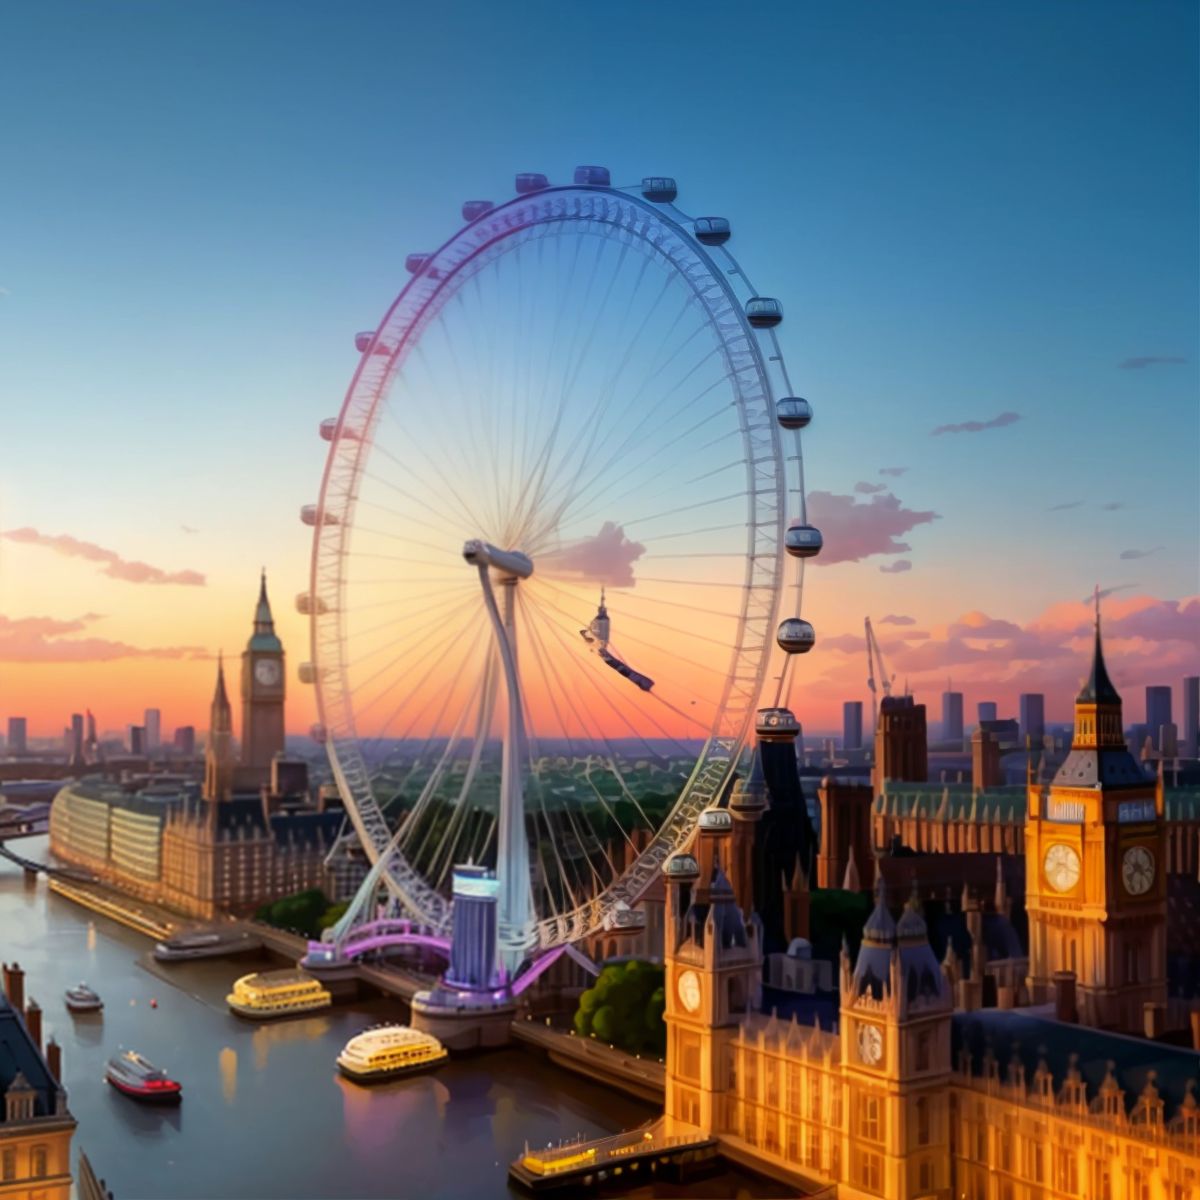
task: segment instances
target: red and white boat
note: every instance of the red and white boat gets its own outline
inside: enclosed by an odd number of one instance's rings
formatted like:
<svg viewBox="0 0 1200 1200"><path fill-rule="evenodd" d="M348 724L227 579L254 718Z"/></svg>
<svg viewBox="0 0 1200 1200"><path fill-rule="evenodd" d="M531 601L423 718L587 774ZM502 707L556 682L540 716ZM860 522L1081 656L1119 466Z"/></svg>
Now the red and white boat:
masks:
<svg viewBox="0 0 1200 1200"><path fill-rule="evenodd" d="M139 1100L160 1103L177 1103L181 1100L182 1084L169 1078L167 1074L134 1051L128 1051L109 1060L105 1074L107 1082L124 1094Z"/></svg>

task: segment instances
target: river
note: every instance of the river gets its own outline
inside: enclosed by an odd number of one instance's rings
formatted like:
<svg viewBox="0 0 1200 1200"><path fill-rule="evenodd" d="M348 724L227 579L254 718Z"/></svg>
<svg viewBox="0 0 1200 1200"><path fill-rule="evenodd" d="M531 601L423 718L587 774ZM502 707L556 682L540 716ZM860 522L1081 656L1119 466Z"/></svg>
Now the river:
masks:
<svg viewBox="0 0 1200 1200"><path fill-rule="evenodd" d="M407 1019L402 1003L380 997L332 1009L321 1015L263 1024L248 1023L229 1013L223 1000L235 976L264 966L253 957L160 965L151 958L149 939L27 881L17 866L0 864L0 956L26 970L26 994L42 1006L44 1034L60 1041L70 1109L80 1125L74 1138L119 1200L409 1200L449 1200L509 1196L506 1167L524 1148L580 1134L595 1136L636 1126L654 1115L654 1108L559 1069L522 1050L510 1049L454 1059L436 1072L364 1089L343 1080L334 1067L334 1057L351 1036L377 1021ZM177 1108L143 1107L103 1083L104 1062L123 1047L136 1049L182 1081L185 1101ZM625 1195L744 1197L789 1193L730 1169L691 1192L662 1182ZM85 979L106 1002L102 1015L71 1016L62 1002L64 988ZM19 849L33 859L46 856L45 839L29 839Z"/></svg>

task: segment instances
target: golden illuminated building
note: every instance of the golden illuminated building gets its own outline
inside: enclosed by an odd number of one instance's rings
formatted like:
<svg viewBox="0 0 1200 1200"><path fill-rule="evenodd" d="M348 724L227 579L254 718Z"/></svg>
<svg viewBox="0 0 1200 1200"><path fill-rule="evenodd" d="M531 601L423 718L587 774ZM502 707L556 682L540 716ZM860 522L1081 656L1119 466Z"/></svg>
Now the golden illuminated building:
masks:
<svg viewBox="0 0 1200 1200"><path fill-rule="evenodd" d="M1026 901L1030 930L1030 992L1034 1004L1053 998L1056 981L1069 1006L1072 990L1081 1023L1154 1036L1162 1031L1166 1009L1166 861L1162 788L1149 781L1124 744L1120 698L1107 674L1097 619L1092 669L1076 700L1073 745L1047 791L1031 786L1027 803L1025 846L1027 866Z"/></svg>

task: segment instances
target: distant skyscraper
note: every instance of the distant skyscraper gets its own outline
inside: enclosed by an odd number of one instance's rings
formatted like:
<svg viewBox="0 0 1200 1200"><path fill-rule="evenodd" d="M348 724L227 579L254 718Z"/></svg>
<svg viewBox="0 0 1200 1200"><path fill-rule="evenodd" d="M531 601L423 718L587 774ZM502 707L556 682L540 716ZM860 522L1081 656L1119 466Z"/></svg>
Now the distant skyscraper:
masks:
<svg viewBox="0 0 1200 1200"><path fill-rule="evenodd" d="M480 991L493 985L496 968L498 882L490 870L482 866L460 865L453 868L453 923L451 957L447 979L457 985Z"/></svg>
<svg viewBox="0 0 1200 1200"><path fill-rule="evenodd" d="M194 726L188 725L176 728L173 741L175 751L186 758L194 758L196 745L196 732Z"/></svg>
<svg viewBox="0 0 1200 1200"><path fill-rule="evenodd" d="M856 751L861 749L863 744L863 705L861 701L846 701L843 705L843 751Z"/></svg>
<svg viewBox="0 0 1200 1200"><path fill-rule="evenodd" d="M977 710L978 720L981 724L984 721L993 721L997 719L998 713L997 703L992 701L983 701L978 703Z"/></svg>
<svg viewBox="0 0 1200 1200"><path fill-rule="evenodd" d="M146 731L144 726L136 725L129 726L129 746L131 754L136 755L144 755L146 752Z"/></svg>
<svg viewBox="0 0 1200 1200"><path fill-rule="evenodd" d="M161 711L157 708L147 708L144 713L144 723L146 743L146 753L152 753L161 747Z"/></svg>
<svg viewBox="0 0 1200 1200"><path fill-rule="evenodd" d="M949 741L961 742L963 738L964 727L963 716L963 693L948 690L942 693L942 735L944 740Z"/></svg>
<svg viewBox="0 0 1200 1200"><path fill-rule="evenodd" d="M1145 693L1146 724L1154 746L1159 747L1162 727L1172 724L1172 695L1170 686L1146 686Z"/></svg>
<svg viewBox="0 0 1200 1200"><path fill-rule="evenodd" d="M1036 747L1045 735L1045 699L1042 693L1024 693L1019 697L1019 713L1020 735L1023 741L1031 740Z"/></svg>
<svg viewBox="0 0 1200 1200"><path fill-rule="evenodd" d="M84 760L85 724L84 715L76 713L71 715L69 757L72 765L81 765Z"/></svg>
<svg viewBox="0 0 1200 1200"><path fill-rule="evenodd" d="M21 755L27 753L27 720L23 717L9 717L7 725L7 738L8 754L13 755Z"/></svg>
<svg viewBox="0 0 1200 1200"><path fill-rule="evenodd" d="M1190 676L1183 679L1182 694L1182 728L1181 732L1182 742L1180 749L1181 754L1186 757L1200 756L1200 676ZM10 752L12 745L12 734L10 721Z"/></svg>
<svg viewBox="0 0 1200 1200"><path fill-rule="evenodd" d="M97 735L96 721L93 713L88 708L86 715L85 742L90 748L96 745L98 740Z"/></svg>

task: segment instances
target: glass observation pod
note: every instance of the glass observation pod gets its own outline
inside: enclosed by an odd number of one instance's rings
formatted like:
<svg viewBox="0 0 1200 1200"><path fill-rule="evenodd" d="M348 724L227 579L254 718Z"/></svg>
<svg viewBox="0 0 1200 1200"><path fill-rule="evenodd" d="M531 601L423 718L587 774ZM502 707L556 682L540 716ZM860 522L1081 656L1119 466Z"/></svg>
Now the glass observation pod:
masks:
<svg viewBox="0 0 1200 1200"><path fill-rule="evenodd" d="M300 682L307 685L313 684L317 681L319 673L322 677L326 676L324 671L318 672L316 665L310 662L301 662L298 666L298 677Z"/></svg>
<svg viewBox="0 0 1200 1200"><path fill-rule="evenodd" d="M821 533L816 527L802 523L791 524L785 534L785 549L789 555L799 558L809 558L817 556L823 547L823 538Z"/></svg>
<svg viewBox="0 0 1200 1200"><path fill-rule="evenodd" d="M812 420L812 408L808 400L798 397L783 397L777 403L776 409L778 422L785 429L793 430L805 428Z"/></svg>
<svg viewBox="0 0 1200 1200"><path fill-rule="evenodd" d="M491 211L494 207L493 202L486 200L470 200L463 203L461 212L463 219L469 223L474 221Z"/></svg>
<svg viewBox="0 0 1200 1200"><path fill-rule="evenodd" d="M662 868L663 874L671 878L692 880L699 877L700 871L699 865L694 856L686 852L677 852L666 860Z"/></svg>
<svg viewBox="0 0 1200 1200"><path fill-rule="evenodd" d="M646 918L643 912L625 907L621 907L612 912L606 922L606 929L610 932L638 932L646 928Z"/></svg>
<svg viewBox="0 0 1200 1200"><path fill-rule="evenodd" d="M776 638L778 645L788 654L808 653L815 644L815 632L812 625L807 621L797 617L785 618L778 628Z"/></svg>
<svg viewBox="0 0 1200 1200"><path fill-rule="evenodd" d="M375 331L360 332L355 334L354 341L356 349L359 353L365 353L368 349L375 338ZM375 345L374 354L385 355L389 353L387 346L382 343Z"/></svg>
<svg viewBox="0 0 1200 1200"><path fill-rule="evenodd" d="M516 174L515 187L518 194L527 194L546 189L550 186L547 176L541 173L524 172Z"/></svg>
<svg viewBox="0 0 1200 1200"><path fill-rule="evenodd" d="M420 272L430 260L432 255L425 253L414 253L406 256L405 263L406 270L411 274L416 274Z"/></svg>
<svg viewBox="0 0 1200 1200"><path fill-rule="evenodd" d="M782 322L783 316L782 306L777 299L768 297L751 297L746 304L746 315L752 327L757 328L774 328Z"/></svg>
<svg viewBox="0 0 1200 1200"><path fill-rule="evenodd" d="M697 240L706 245L719 245L727 242L731 234L730 220L722 217L704 217L697 218L694 224L694 232Z"/></svg>
<svg viewBox="0 0 1200 1200"><path fill-rule="evenodd" d="M327 442L332 442L337 434L338 418L333 417L322 420L319 426L320 437ZM341 434L344 439L351 440L358 440L358 435L354 430L348 427L344 427Z"/></svg>
<svg viewBox="0 0 1200 1200"><path fill-rule="evenodd" d="M710 807L703 810L697 819L697 827L701 832L714 833L724 833L732 830L732 817L727 809L716 807Z"/></svg>
<svg viewBox="0 0 1200 1200"><path fill-rule="evenodd" d="M301 615L323 615L329 612L329 605L320 597L315 597L309 592L303 592L296 594L295 603L297 612Z"/></svg>
<svg viewBox="0 0 1200 1200"><path fill-rule="evenodd" d="M325 725L317 723L311 726L309 732L310 739L320 745L326 744L327 740L327 731Z"/></svg>
<svg viewBox="0 0 1200 1200"><path fill-rule="evenodd" d="M641 189L643 197L648 200L656 202L669 203L674 201L677 197L677 187L675 179L668 177L647 177L642 180Z"/></svg>
<svg viewBox="0 0 1200 1200"><path fill-rule="evenodd" d="M578 186L592 186L607 187L611 186L611 177L609 169L605 167L584 165L576 167L574 173L574 183Z"/></svg>
<svg viewBox="0 0 1200 1200"><path fill-rule="evenodd" d="M302 523L310 527L315 527L319 522L324 525L336 525L340 523L337 515L329 511L320 513L317 505L310 504L302 507L300 514Z"/></svg>

